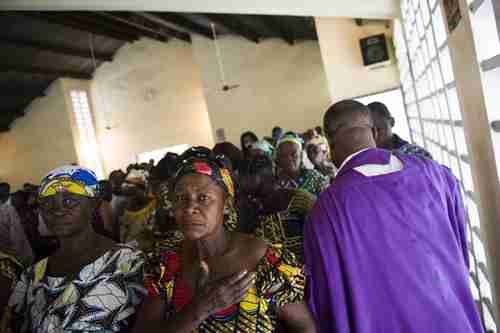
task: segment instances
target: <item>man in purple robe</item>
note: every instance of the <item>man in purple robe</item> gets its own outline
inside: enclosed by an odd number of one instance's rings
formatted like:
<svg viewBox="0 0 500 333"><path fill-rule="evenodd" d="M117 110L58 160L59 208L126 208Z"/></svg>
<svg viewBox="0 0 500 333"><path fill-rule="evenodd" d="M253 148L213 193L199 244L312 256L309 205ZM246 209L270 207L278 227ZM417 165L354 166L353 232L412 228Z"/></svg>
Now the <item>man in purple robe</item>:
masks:
<svg viewBox="0 0 500 333"><path fill-rule="evenodd" d="M333 185L320 196L305 225L304 234L304 255L307 278L307 295L309 306L315 318L319 333L447 333L484 332L469 288L468 269L469 265L463 204L458 182L449 169L423 157L405 155L375 148L376 131L368 107L354 101L343 101L332 106L324 116L324 126L330 145L334 147L334 162L339 170Z"/></svg>

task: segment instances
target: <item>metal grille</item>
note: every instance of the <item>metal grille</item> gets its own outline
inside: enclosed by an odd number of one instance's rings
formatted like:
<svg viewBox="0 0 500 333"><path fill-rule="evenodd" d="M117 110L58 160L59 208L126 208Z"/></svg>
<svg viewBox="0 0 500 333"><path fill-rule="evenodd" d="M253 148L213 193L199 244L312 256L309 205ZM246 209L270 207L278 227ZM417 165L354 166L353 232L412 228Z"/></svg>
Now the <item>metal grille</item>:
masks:
<svg viewBox="0 0 500 333"><path fill-rule="evenodd" d="M435 0L401 0L402 16L402 27L397 35L398 47L397 51L400 67L402 87L412 139L417 144L424 146L434 157L439 162L449 167L461 182L467 213L471 289L485 327L490 332L497 332L492 305L492 294L487 272L487 263L484 246L480 234L481 225L478 212L477 198L475 194L468 154L468 150L464 132L460 106L456 90L445 25L439 2Z"/></svg>

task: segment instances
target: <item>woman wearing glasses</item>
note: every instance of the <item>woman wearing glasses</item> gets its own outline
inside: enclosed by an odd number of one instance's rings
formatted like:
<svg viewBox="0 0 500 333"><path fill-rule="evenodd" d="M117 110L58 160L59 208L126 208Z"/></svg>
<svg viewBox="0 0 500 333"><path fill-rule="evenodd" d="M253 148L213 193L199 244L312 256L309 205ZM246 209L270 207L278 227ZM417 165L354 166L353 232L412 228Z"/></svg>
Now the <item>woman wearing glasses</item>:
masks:
<svg viewBox="0 0 500 333"><path fill-rule="evenodd" d="M183 240L174 241L165 238L159 254L149 259L147 272L151 272L146 281L150 296L141 309L134 332L274 332L281 321L286 332L314 332L314 325L309 312L303 301L304 278L302 270L296 266L293 254L283 251L280 246L269 246L263 241L249 235L228 231L224 217L224 209L235 197L235 188L232 176L223 159L205 147L197 147L189 150L179 157L173 184L175 220L183 234Z"/></svg>
<svg viewBox="0 0 500 333"><path fill-rule="evenodd" d="M67 166L52 171L43 179L39 193L40 210L47 227L58 237L60 246L54 254L30 267L22 274L9 303L10 309L19 324L21 332L49 332L86 331L117 332L124 330L129 326L135 313L135 309L141 302L144 294L142 286L143 278L143 260L139 252L123 245L118 245L111 240L94 232L91 223L93 214L98 205L99 196L97 179L92 171L76 166Z"/></svg>

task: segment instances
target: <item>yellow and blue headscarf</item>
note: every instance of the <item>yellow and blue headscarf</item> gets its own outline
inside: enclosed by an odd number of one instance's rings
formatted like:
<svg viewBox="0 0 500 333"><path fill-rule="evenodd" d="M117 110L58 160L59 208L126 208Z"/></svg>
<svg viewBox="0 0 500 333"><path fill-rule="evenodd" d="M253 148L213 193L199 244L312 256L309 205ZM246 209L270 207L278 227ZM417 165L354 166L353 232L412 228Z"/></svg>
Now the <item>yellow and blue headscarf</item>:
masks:
<svg viewBox="0 0 500 333"><path fill-rule="evenodd" d="M99 189L97 177L93 171L79 166L71 166L64 166L53 170L46 175L42 180L39 191L39 197L42 198L52 196L60 192L66 192L92 198L94 198L98 196Z"/></svg>
<svg viewBox="0 0 500 333"><path fill-rule="evenodd" d="M180 156L179 156L174 179L174 186L184 176L188 174L202 174L208 176L220 186L228 196L234 198L235 196L235 186L231 172L223 155L216 155L209 149L205 147L194 147L189 149Z"/></svg>

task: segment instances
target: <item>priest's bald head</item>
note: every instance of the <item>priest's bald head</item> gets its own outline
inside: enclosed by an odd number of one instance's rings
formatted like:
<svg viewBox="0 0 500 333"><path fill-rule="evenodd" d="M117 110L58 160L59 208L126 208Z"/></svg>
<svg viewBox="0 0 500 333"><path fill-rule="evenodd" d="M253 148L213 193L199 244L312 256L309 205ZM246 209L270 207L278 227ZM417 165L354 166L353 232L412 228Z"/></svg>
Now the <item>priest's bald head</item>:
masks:
<svg viewBox="0 0 500 333"><path fill-rule="evenodd" d="M333 105L328 109L324 116L324 124L325 132L332 150L334 153L333 160L336 166L339 168L343 161L352 154L363 149L376 147L376 143L375 139L377 134L370 111L367 106L359 102L352 100L344 100Z"/></svg>

